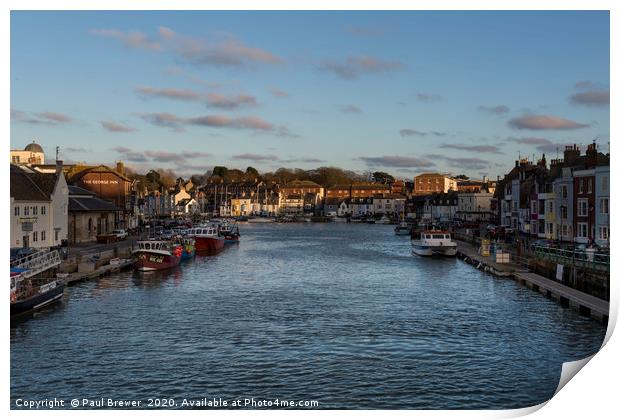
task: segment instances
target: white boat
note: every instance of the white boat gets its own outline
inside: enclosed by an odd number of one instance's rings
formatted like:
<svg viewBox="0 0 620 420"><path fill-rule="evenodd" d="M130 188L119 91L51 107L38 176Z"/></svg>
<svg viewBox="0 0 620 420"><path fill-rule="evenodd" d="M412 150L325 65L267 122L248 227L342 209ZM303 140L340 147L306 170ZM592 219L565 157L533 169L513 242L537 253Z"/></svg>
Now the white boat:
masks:
<svg viewBox="0 0 620 420"><path fill-rule="evenodd" d="M394 230L396 235L410 235L411 233L411 228L408 224L408 223L403 221L397 226L396 226Z"/></svg>
<svg viewBox="0 0 620 420"><path fill-rule="evenodd" d="M457 246L456 242L452 241L450 233L448 231L440 230L425 230L418 232L414 232L411 242L412 242L412 248L414 253L421 256L432 256L436 255L441 256L455 256L457 251Z"/></svg>
<svg viewBox="0 0 620 420"><path fill-rule="evenodd" d="M375 222L375 223L380 224L390 224L391 222L390 218L385 215L383 215L380 219Z"/></svg>

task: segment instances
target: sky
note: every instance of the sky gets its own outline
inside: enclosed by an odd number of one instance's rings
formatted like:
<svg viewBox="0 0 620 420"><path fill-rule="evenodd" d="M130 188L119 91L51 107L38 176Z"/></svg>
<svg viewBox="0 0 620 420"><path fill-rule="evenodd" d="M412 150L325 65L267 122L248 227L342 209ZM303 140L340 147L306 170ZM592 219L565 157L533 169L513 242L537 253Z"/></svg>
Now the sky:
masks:
<svg viewBox="0 0 620 420"><path fill-rule="evenodd" d="M609 151L609 70L610 66L609 12L525 11L290 12L142 11L58 12L12 11L11 16L11 149L21 149L33 140L42 145L50 162L58 145L63 161L112 164L119 159L138 172L154 168L170 168L180 175L201 174L216 165L272 171L280 167L309 169L324 166L335 166L359 172L382 170L407 180L422 172L445 172L477 178L507 174L519 156L537 160L545 153L548 161L561 153L565 144L587 144L596 138L601 152Z"/></svg>

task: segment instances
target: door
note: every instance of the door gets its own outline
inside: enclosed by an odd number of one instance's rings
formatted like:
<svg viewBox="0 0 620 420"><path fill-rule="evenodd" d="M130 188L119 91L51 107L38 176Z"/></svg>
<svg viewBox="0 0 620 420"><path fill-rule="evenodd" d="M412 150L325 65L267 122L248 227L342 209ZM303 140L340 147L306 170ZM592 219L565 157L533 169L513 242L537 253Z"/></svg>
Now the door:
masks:
<svg viewBox="0 0 620 420"><path fill-rule="evenodd" d="M28 248L29 246L29 235L24 235L22 239L22 244L23 248Z"/></svg>

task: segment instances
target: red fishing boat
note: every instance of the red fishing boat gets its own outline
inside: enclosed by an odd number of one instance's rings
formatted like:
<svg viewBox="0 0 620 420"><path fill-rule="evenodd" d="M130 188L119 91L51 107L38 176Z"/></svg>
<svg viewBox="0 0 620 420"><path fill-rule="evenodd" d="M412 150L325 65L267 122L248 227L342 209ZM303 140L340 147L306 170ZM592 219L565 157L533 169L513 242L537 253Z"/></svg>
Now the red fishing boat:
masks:
<svg viewBox="0 0 620 420"><path fill-rule="evenodd" d="M218 225L212 225L208 226L202 226L190 229L187 235L195 239L195 248L197 252L203 252L216 253L220 251L224 248L225 241L224 237L219 235L218 229Z"/></svg>
<svg viewBox="0 0 620 420"><path fill-rule="evenodd" d="M137 241L138 248L132 252L135 258L134 268L140 271L152 271L170 268L178 266L182 258L183 248L180 244L176 244L170 241L155 240Z"/></svg>

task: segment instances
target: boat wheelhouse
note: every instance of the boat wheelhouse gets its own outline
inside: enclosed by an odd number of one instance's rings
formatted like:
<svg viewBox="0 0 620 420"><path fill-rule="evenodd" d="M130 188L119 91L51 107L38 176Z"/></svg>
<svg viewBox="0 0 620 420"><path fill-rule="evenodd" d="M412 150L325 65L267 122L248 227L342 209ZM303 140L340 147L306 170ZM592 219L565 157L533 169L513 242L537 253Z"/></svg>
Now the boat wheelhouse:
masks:
<svg viewBox="0 0 620 420"><path fill-rule="evenodd" d="M165 269L174 267L179 265L183 251L183 247L179 244L170 241L158 240L137 241L137 248L133 252L135 259L134 264L134 268L140 271L152 271Z"/></svg>
<svg viewBox="0 0 620 420"><path fill-rule="evenodd" d="M450 232L443 230L423 230L419 231L413 231L411 240L413 251L416 254L422 256L455 256L457 252L457 244L451 238Z"/></svg>

